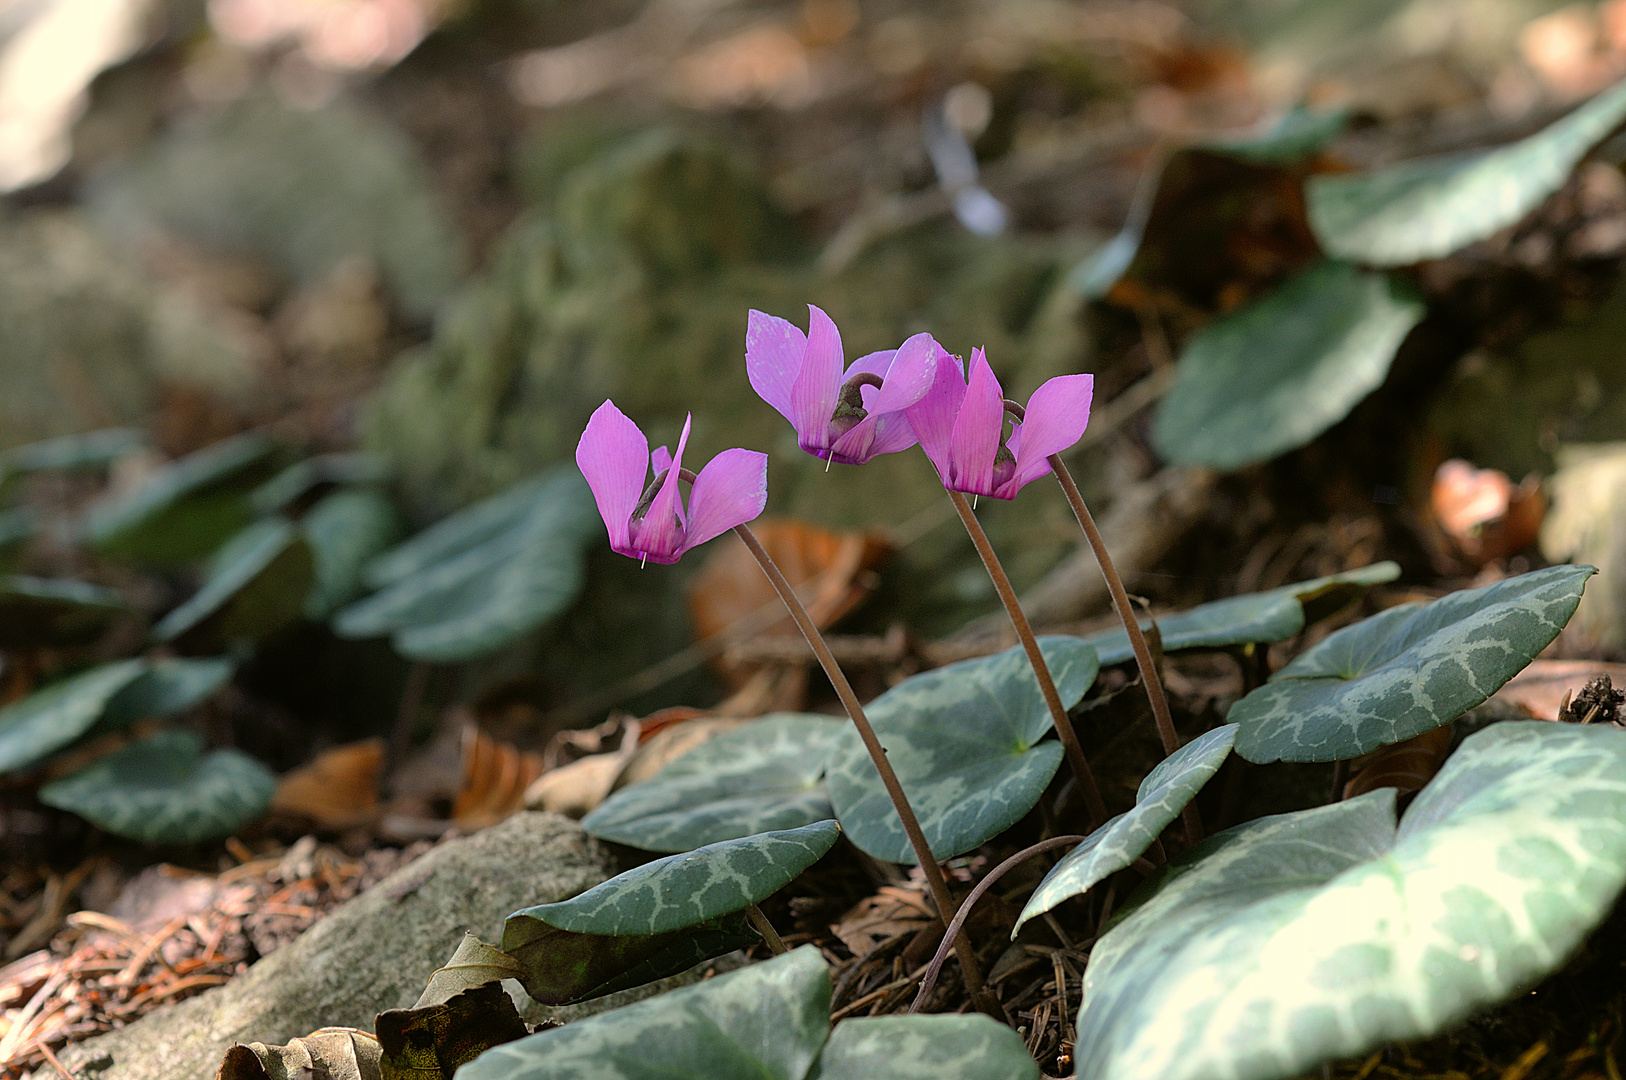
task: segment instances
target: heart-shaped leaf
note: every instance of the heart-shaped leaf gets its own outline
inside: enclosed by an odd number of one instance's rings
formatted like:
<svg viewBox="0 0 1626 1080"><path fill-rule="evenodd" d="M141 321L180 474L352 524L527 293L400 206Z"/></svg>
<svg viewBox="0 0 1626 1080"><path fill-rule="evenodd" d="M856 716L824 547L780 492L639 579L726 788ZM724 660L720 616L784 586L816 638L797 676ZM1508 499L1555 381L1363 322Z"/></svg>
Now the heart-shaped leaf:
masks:
<svg viewBox="0 0 1626 1080"><path fill-rule="evenodd" d="M1021 1037L1009 1027L981 1015L915 1015L848 1019L836 1024L807 1080L1035 1080L1039 1080L1039 1069Z"/></svg>
<svg viewBox="0 0 1626 1080"><path fill-rule="evenodd" d="M1453 593L1431 603L1402 605L1337 631L1284 666L1268 682L1237 702L1226 718L1241 725L1235 750L1249 761L1331 761L1356 756L1443 725L1484 701L1524 667L1559 634L1575 610L1592 567L1563 565L1511 578L1485 587Z"/></svg>
<svg viewBox="0 0 1626 1080"><path fill-rule="evenodd" d="M1131 865L1180 814L1230 755L1238 726L1229 723L1186 744L1156 766L1141 782L1133 809L1116 816L1090 834L1050 871L1024 907L1012 932L1012 939L1028 920L1049 911L1068 898L1080 895L1108 876Z"/></svg>
<svg viewBox="0 0 1626 1080"><path fill-rule="evenodd" d="M1304 445L1346 416L1355 405L1383 381L1401 341L1423 316L1424 306L1407 284L1383 274L1324 259L1301 272L1271 295L1214 321L1189 339L1177 363L1175 380L1152 425L1155 447L1169 462L1234 470Z"/></svg>
<svg viewBox="0 0 1626 1080"><path fill-rule="evenodd" d="M871 702L865 710L912 805L934 855L943 860L973 849L1013 825L1033 807L1060 765L1063 750L1057 741L1041 741L1054 725L1024 651L1019 647L993 656L965 661L911 677ZM848 729L837 738L828 755L827 770L831 801L850 840L869 855L892 863L913 864L917 859L871 760L856 732ZM1080 701L1096 677L1098 664L1094 650L1077 638L1049 636L1038 639L1064 705L1069 708Z"/></svg>
<svg viewBox="0 0 1626 1080"><path fill-rule="evenodd" d="M310 544L314 558L314 584L305 602L304 614L314 620L323 620L360 592L362 570L367 563L396 539L400 530L399 519L390 501L379 491L364 488L335 492L316 503L299 522L299 527Z"/></svg>
<svg viewBox="0 0 1626 1080"><path fill-rule="evenodd" d="M151 843L175 844L220 839L258 817L267 808L275 788L275 776L258 761L234 749L219 749L204 755L202 737L188 730L163 730L98 760L78 772L43 786L38 794L41 802L76 814L115 835Z"/></svg>
<svg viewBox="0 0 1626 1080"><path fill-rule="evenodd" d="M1348 109L1317 110L1297 105L1290 110L1257 129L1239 135L1217 137L1200 144L1201 148L1259 164L1289 164L1316 155L1345 130L1351 115Z"/></svg>
<svg viewBox="0 0 1626 1080"><path fill-rule="evenodd" d="M249 503L254 513L263 516L290 512L331 488L356 485L381 485L391 478L389 462L379 454L367 452L325 454L305 459L286 468L251 493Z"/></svg>
<svg viewBox="0 0 1626 1080"><path fill-rule="evenodd" d="M841 831L833 820L722 842L639 866L569 900L523 909L507 918L500 947L527 968L522 983L533 998L548 1005L578 1001L661 978L756 940L741 913L789 883L826 853Z"/></svg>
<svg viewBox="0 0 1626 1080"><path fill-rule="evenodd" d="M1626 877L1626 731L1534 721L1497 724L1469 738L1394 827L1392 788L1307 811L1256 820L1211 838L1182 855L1132 899L1128 914L1093 948L1078 1026L1078 1077L1094 1080L1196 1080L1212 1076L1265 1080L1304 1074L1325 1060L1365 1053L1382 1043L1427 1037L1554 972L1612 908Z"/></svg>
<svg viewBox="0 0 1626 1080"><path fill-rule="evenodd" d="M37 472L101 468L144 449L146 445L146 435L138 429L116 428L62 436L14 447L0 454L0 478L8 479L13 476Z"/></svg>
<svg viewBox="0 0 1626 1080"><path fill-rule="evenodd" d="M242 643L255 644L300 618L314 578L314 558L310 543L291 522L269 518L248 527L231 540L212 560L211 571L202 589L159 621L153 632L157 641L175 641L192 650L218 652Z"/></svg>
<svg viewBox="0 0 1626 1080"><path fill-rule="evenodd" d="M1399 566L1387 561L1346 572L1213 602L1156 619L1164 653L1203 649L1223 649L1261 642L1278 642L1291 638L1302 630L1307 620L1305 602L1314 600L1330 611L1342 606L1367 586L1391 581L1399 576ZM1096 649L1102 666L1124 663L1134 657L1126 632L1118 628L1087 635L1082 639ZM1150 629L1150 621L1143 618L1143 629Z"/></svg>
<svg viewBox="0 0 1626 1080"><path fill-rule="evenodd" d="M1563 185L1576 165L1589 150L1626 119L1626 83L1620 83L1538 133L1513 144L1487 151L1421 159L1366 173L1315 176L1306 187L1307 211L1312 229L1325 251L1339 257L1380 266L1403 265L1444 256L1516 223Z"/></svg>
<svg viewBox="0 0 1626 1080"><path fill-rule="evenodd" d="M583 826L592 836L652 851L677 852L758 833L792 828L835 817L823 783L825 755L848 722L823 716L774 713L716 737L676 759L651 780L616 792L583 820Z"/></svg>
<svg viewBox="0 0 1626 1080"><path fill-rule="evenodd" d="M498 650L539 627L574 601L582 583L585 546L601 527L589 490L574 467L557 469L443 522L381 557L367 569L368 580L386 583L381 591L340 611L332 624L340 636L358 638L389 635L397 651L408 658L434 662L461 662Z"/></svg>
<svg viewBox="0 0 1626 1080"><path fill-rule="evenodd" d="M118 617L129 614L129 609L120 595L112 590L76 580L39 578L20 575L0 576L0 650L23 650L84 644L93 640Z"/></svg>
<svg viewBox="0 0 1626 1080"><path fill-rule="evenodd" d="M249 522L245 485L253 476L251 470L269 457L275 445L260 433L247 433L223 441L175 461L133 487L113 493L92 505L86 513L83 530L92 547L103 556L162 566L186 565L206 556Z"/></svg>
<svg viewBox="0 0 1626 1080"><path fill-rule="evenodd" d="M458 1080L662 1080L686 1076L723 1080L804 1080L829 1032L830 982L826 965L816 946L804 946L785 955L491 1049L458 1071Z"/></svg>
<svg viewBox="0 0 1626 1080"><path fill-rule="evenodd" d="M0 710L0 775L29 768L40 763L90 730L102 715L113 697L139 677L147 669L146 661L127 660L94 668L54 684Z"/></svg>
<svg viewBox="0 0 1626 1080"><path fill-rule="evenodd" d="M185 712L205 702L231 678L235 666L231 660L223 658L203 659L162 658L146 662L145 670L110 698L91 734L104 734L124 729L143 719L170 716Z"/></svg>

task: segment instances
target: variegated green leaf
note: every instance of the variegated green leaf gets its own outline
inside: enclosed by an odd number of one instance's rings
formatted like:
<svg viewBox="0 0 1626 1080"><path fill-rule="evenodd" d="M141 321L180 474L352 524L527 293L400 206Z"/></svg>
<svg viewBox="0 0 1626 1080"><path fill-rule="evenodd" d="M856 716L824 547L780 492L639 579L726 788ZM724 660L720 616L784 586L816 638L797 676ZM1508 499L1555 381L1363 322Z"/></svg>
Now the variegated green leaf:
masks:
<svg viewBox="0 0 1626 1080"><path fill-rule="evenodd" d="M1170 462L1232 470L1266 460L1307 443L1344 418L1358 402L1383 382L1398 347L1425 310L1411 286L1388 275L1325 259L1300 272L1271 295L1215 320L1189 338L1177 364L1174 384L1160 406L1151 432L1158 452Z"/></svg>
<svg viewBox="0 0 1626 1080"><path fill-rule="evenodd" d="M1563 185L1583 155L1626 119L1626 83L1620 83L1534 135L1507 146L1487 151L1421 159L1366 173L1321 175L1309 179L1306 192L1309 222L1324 250L1338 257L1380 266L1402 265L1442 257L1518 222Z"/></svg>
<svg viewBox="0 0 1626 1080"><path fill-rule="evenodd" d="M236 750L223 748L204 755L202 739L195 732L169 729L153 734L40 789L40 801L78 815L113 834L149 843L189 843L225 837L262 814L274 793L276 778L263 764Z"/></svg>
<svg viewBox="0 0 1626 1080"><path fill-rule="evenodd" d="M141 430L129 428L114 428L62 436L14 447L0 453L0 478L8 479L13 476L36 472L102 468L145 448L146 436Z"/></svg>
<svg viewBox="0 0 1626 1080"><path fill-rule="evenodd" d="M177 641L191 649L218 652L241 643L257 643L300 618L314 577L314 558L309 542L291 522L270 518L250 526L231 540L214 558L207 582L189 600L166 615L152 631L158 641Z"/></svg>
<svg viewBox="0 0 1626 1080"><path fill-rule="evenodd" d="M304 615L314 620L324 619L359 593L363 567L397 538L400 530L399 519L390 500L377 490L361 488L339 491L322 498L299 520L299 527L311 545L314 559L314 584L304 603Z"/></svg>
<svg viewBox="0 0 1626 1080"><path fill-rule="evenodd" d="M0 576L0 650L24 650L85 644L93 640L117 618L130 612L122 597L112 590L77 580L40 578L21 575Z"/></svg>
<svg viewBox="0 0 1626 1080"><path fill-rule="evenodd" d="M676 759L651 780L618 791L582 820L583 827L593 836L651 851L677 852L764 832L792 828L835 817L823 782L825 756L834 739L847 727L847 721L809 714L770 714L719 736Z"/></svg>
<svg viewBox="0 0 1626 1080"><path fill-rule="evenodd" d="M575 467L560 467L448 519L373 561L365 572L367 580L384 583L381 591L341 610L332 622L336 633L349 639L389 635L397 651L408 658L436 662L461 662L498 650L541 626L574 601L583 580L585 546L601 527L588 488Z"/></svg>
<svg viewBox="0 0 1626 1080"><path fill-rule="evenodd" d="M1027 902L1012 932L1013 939L1027 920L1049 911L1068 898L1082 894L1097 883L1134 862L1181 813L1224 762L1232 747L1238 726L1229 723L1186 744L1155 767L1140 784L1134 808L1116 816L1088 836L1051 870Z"/></svg>
<svg viewBox="0 0 1626 1080"><path fill-rule="evenodd" d="M96 667L47 687L0 710L0 775L29 768L40 763L90 730L103 714L111 699L140 676L148 668L145 660L134 659Z"/></svg>
<svg viewBox="0 0 1626 1080"><path fill-rule="evenodd" d="M1024 651L1019 646L996 655L957 663L909 678L870 703L865 709L915 812L934 855L944 860L975 848L1020 820L1035 804L1062 761L1061 744L1044 738L1054 725ZM827 780L838 819L852 842L876 859L910 865L917 859L871 760L855 730L848 729L835 740L827 759ZM1039 640L1064 706L1075 706L1094 681L1099 667L1094 650L1077 638L1048 636Z"/></svg>
<svg viewBox="0 0 1626 1080"><path fill-rule="evenodd" d="M835 1026L807 1080L1039 1080L1039 1069L1022 1038L1013 1029L982 1015L889 1016L843 1020Z"/></svg>
<svg viewBox="0 0 1626 1080"><path fill-rule="evenodd" d="M1320 607L1336 610L1367 586L1395 580L1400 572L1397 564L1385 561L1347 572L1220 600L1156 619L1164 653L1202 649L1222 649L1254 643L1284 641L1299 633L1306 623L1305 601L1321 601ZM1134 657L1126 632L1119 627L1086 636L1082 639L1096 649L1102 666L1124 663ZM1150 629L1150 620L1142 617L1143 629Z"/></svg>
<svg viewBox="0 0 1626 1080"><path fill-rule="evenodd" d="M704 1077L708 1080L804 1080L828 1034L831 986L826 965L816 947L804 946L785 955L490 1049L457 1071L456 1080L671 1080L675 1077Z"/></svg>
<svg viewBox="0 0 1626 1080"><path fill-rule="evenodd" d="M170 716L185 712L205 702L230 679L234 670L233 661L224 658L194 659L170 657L147 661L145 670L112 697L92 731L92 735L121 730L143 719Z"/></svg>
<svg viewBox="0 0 1626 1080"><path fill-rule="evenodd" d="M565 901L523 909L507 918L500 947L525 966L527 974L521 981L532 998L550 1005L578 1001L667 976L756 940L740 914L793 880L827 852L841 832L835 821L823 821L796 829L771 832L719 843L645 864Z"/></svg>
<svg viewBox="0 0 1626 1080"><path fill-rule="evenodd" d="M391 478L391 469L387 460L381 455L369 452L327 453L305 459L284 469L249 495L249 503L255 513L262 516L289 512L302 502L307 502L333 487L361 485L382 485Z"/></svg>
<svg viewBox="0 0 1626 1080"><path fill-rule="evenodd" d="M1338 631L1295 658L1262 686L1235 703L1227 718L1241 726L1235 749L1249 761L1329 761L1350 758L1439 727L1486 700L1524 667L1558 635L1575 610L1592 567L1564 565L1518 576L1481 588L1456 592L1427 604L1401 605Z"/></svg>
<svg viewBox="0 0 1626 1080"><path fill-rule="evenodd" d="M1271 1080L1304 1074L1322 1061L1364 1053L1385 1042L1428 1037L1556 971L1611 909L1626 878L1626 731L1577 725L1521 722L1497 724L1469 738L1394 827L1392 788L1316 809L1262 819L1219 834L1183 854L1133 899L1128 913L1093 949L1078 1026L1079 1077L1089 1080Z"/></svg>

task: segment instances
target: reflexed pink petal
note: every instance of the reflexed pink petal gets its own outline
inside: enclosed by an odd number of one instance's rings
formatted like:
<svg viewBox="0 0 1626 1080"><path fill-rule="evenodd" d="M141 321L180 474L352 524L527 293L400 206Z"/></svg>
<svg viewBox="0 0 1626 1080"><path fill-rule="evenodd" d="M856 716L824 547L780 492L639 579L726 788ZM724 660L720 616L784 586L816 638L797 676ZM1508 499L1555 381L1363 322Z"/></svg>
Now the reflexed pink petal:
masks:
<svg viewBox="0 0 1626 1080"><path fill-rule="evenodd" d="M1019 442L1013 439L1008 445L1017 456L1017 470L1014 480L1017 489L1049 472L1048 456L1062 452L1078 442L1088 425L1093 392L1093 374L1078 374L1052 378L1036 390L1028 404Z"/></svg>
<svg viewBox="0 0 1626 1080"><path fill-rule="evenodd" d="M946 483L949 477L949 449L955 421L966 392L965 378L959 360L949 354L938 345L936 355L936 364L933 385L926 395L907 409L905 414L912 431Z"/></svg>
<svg viewBox="0 0 1626 1080"><path fill-rule="evenodd" d="M619 551L629 545L629 520L639 501L645 484L648 443L640 428L607 399L591 416L578 443L576 461L592 492L606 526L612 548Z"/></svg>
<svg viewBox="0 0 1626 1080"><path fill-rule="evenodd" d="M968 493L991 494L994 459L999 446L1004 416L1001 389L981 348L973 350L966 392L954 425L949 448L950 488Z"/></svg>
<svg viewBox="0 0 1626 1080"><path fill-rule="evenodd" d="M671 452L663 445L655 447L650 456L653 475L658 476L669 469L672 459Z"/></svg>
<svg viewBox="0 0 1626 1080"><path fill-rule="evenodd" d="M752 309L749 313L746 340L746 362L748 378L754 391L788 420L795 421L792 411L792 389L802 366L808 338L800 329L787 320Z"/></svg>
<svg viewBox="0 0 1626 1080"><path fill-rule="evenodd" d="M672 562L682 553L685 530L682 519L683 511L678 484L684 450L690 432L692 417L687 417L668 473L644 517L632 531L632 547L657 562Z"/></svg>
<svg viewBox="0 0 1626 1080"><path fill-rule="evenodd" d="M864 464L874 456L872 449L879 417L871 414L837 439L831 446L831 459L844 464Z"/></svg>
<svg viewBox="0 0 1626 1080"><path fill-rule="evenodd" d="M882 350L864 355L853 362L843 373L841 379L843 384L859 374L871 374L884 378L897 350Z"/></svg>
<svg viewBox="0 0 1626 1080"><path fill-rule="evenodd" d="M876 423L874 439L869 449L869 457L874 457L906 450L917 442L917 437L905 414L901 413L887 413L875 417Z"/></svg>
<svg viewBox="0 0 1626 1080"><path fill-rule="evenodd" d="M883 385L870 410L876 414L900 411L916 403L931 389L935 375L939 348L930 335L925 333L912 336L900 346L884 377Z"/></svg>
<svg viewBox="0 0 1626 1080"><path fill-rule="evenodd" d="M819 308L809 305L810 323L807 346L802 366L792 387L789 416L799 435L799 443L804 450L825 449L829 446L828 432L839 391L843 362L839 332L831 319Z"/></svg>
<svg viewBox="0 0 1626 1080"><path fill-rule="evenodd" d="M766 483L767 455L749 450L736 448L724 451L711 460L699 473L691 490L688 529L682 550L687 551L739 525L753 520L762 513L766 503Z"/></svg>

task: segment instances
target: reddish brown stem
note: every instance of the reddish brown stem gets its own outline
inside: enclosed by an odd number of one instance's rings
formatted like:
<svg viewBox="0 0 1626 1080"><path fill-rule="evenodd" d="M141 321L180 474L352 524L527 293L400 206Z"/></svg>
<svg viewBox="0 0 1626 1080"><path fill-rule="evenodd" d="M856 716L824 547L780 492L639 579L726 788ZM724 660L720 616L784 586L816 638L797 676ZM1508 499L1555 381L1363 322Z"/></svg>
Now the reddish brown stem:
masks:
<svg viewBox="0 0 1626 1080"><path fill-rule="evenodd" d="M1093 828L1105 822L1109 816L1098 787L1030 624L1019 603L1013 588L988 538L963 494L950 490L948 494L968 533L1006 611L1031 665L1072 771L1086 802Z"/></svg>
<svg viewBox="0 0 1626 1080"><path fill-rule="evenodd" d="M1094 553L1109 589L1116 610L1128 636L1149 701L1159 735L1166 755L1174 753L1180 745L1162 683L1150 650L1131 605L1125 588L1090 512L1073 478L1058 454L1049 456L1050 464ZM1189 803L1181 813L1188 844L1195 844L1204 835L1196 806Z"/></svg>
<svg viewBox="0 0 1626 1080"><path fill-rule="evenodd" d="M900 819L930 889L941 920L948 928L945 940L952 940L961 964L968 992L979 1007L1003 1020L997 1001L990 1007L980 967L968 938L952 921L957 909L940 868L904 791L856 695L809 614L786 579L747 525L736 526L735 531L759 564L818 659L859 734ZM683 478L692 480L685 469Z"/></svg>

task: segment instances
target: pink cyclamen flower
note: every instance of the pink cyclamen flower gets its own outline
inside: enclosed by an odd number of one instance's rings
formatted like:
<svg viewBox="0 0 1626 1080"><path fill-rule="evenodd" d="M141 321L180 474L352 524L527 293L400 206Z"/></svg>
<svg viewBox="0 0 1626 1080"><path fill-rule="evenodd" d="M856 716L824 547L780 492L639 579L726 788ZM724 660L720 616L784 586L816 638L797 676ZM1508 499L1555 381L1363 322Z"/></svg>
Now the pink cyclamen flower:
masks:
<svg viewBox="0 0 1626 1080"><path fill-rule="evenodd" d="M762 514L766 501L766 454L737 448L723 451L711 460L694 479L686 511L678 486L691 417L686 419L674 454L659 446L651 453L644 433L608 399L592 415L578 443L575 459L594 496L614 551L630 557L665 564L675 563L686 551ZM645 485L652 466L655 479Z"/></svg>
<svg viewBox="0 0 1626 1080"><path fill-rule="evenodd" d="M938 349L928 334L915 335L897 349L867 354L843 369L844 357L839 333L833 321L820 309L809 304L809 332L805 334L789 321L754 310L749 312L746 345L747 374L754 390L796 427L800 448L822 460L861 465L875 456L905 450L917 441L902 411L919 400L931 387Z"/></svg>
<svg viewBox="0 0 1626 1080"><path fill-rule="evenodd" d="M957 359L942 353L932 390L907 410L907 417L922 446L949 490L1008 500L1029 483L1050 471L1049 457L1077 443L1087 427L1093 391L1093 375L1083 374L1054 377L1035 390L1026 408L1024 422L1014 424L1008 437L1001 438L1005 417L1002 390L980 348L973 350L968 381Z"/></svg>

